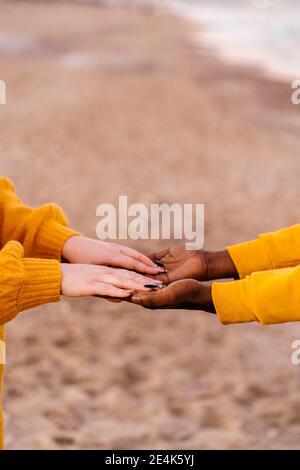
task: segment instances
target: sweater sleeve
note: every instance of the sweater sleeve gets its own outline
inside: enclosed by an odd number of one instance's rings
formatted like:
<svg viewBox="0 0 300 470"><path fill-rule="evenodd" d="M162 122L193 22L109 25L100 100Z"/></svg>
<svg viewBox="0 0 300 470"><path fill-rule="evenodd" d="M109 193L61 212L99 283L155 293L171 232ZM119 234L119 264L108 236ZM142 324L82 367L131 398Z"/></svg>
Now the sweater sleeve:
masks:
<svg viewBox="0 0 300 470"><path fill-rule="evenodd" d="M0 178L0 245L3 246L10 240L14 240L18 241L23 245L25 256L27 257L60 259L62 247L68 238L79 233L67 227L67 220L62 210L56 205L52 203L44 205L34 210L30 207L23 204L19 197L16 195L14 187L10 180L4 178Z"/></svg>
<svg viewBox="0 0 300 470"><path fill-rule="evenodd" d="M11 320L21 311L38 306L45 303L58 301L60 297L61 283L61 274L59 262L56 260L49 260L33 258L28 259L24 258L24 250L21 244L15 241L9 241L0 252L0 326Z"/></svg>
<svg viewBox="0 0 300 470"><path fill-rule="evenodd" d="M255 240L228 247L226 247L238 271L240 278L243 278L247 275L257 271L263 271L280 268L297 266L300 262L300 224L271 233L262 234Z"/></svg>
<svg viewBox="0 0 300 470"><path fill-rule="evenodd" d="M265 324L272 324L296 321L300 321L300 266L293 268L286 268L278 269L262 272L256 272L247 276L242 280L231 282L219 282L213 283L212 290L213 300L219 320L222 324L242 323L256 321Z"/></svg>

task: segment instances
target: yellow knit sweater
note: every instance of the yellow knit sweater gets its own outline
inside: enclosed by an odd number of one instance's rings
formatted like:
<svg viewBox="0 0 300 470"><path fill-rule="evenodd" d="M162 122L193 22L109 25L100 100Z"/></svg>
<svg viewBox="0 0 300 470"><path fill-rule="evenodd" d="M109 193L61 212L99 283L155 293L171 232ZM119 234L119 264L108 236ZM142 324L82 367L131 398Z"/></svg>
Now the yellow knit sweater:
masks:
<svg viewBox="0 0 300 470"><path fill-rule="evenodd" d="M0 448L3 448L3 418L1 402L5 356L4 329L3 325L15 317L19 312L45 303L58 301L60 297L61 275L59 263L62 248L66 240L79 233L68 228L66 219L61 209L54 204L47 204L36 209L25 206L17 196L12 183L7 178L0 178L0 312Z"/></svg>

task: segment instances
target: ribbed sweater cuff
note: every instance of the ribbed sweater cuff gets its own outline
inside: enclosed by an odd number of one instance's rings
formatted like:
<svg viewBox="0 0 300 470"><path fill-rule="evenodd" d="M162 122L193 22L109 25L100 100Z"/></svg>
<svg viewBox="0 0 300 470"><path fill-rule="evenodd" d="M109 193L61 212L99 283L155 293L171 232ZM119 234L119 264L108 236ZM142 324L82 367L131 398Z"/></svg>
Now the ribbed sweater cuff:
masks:
<svg viewBox="0 0 300 470"><path fill-rule="evenodd" d="M217 282L212 284L212 295L213 301L219 321L225 325L235 323L244 323L258 320L254 310L253 303L250 296L250 277L248 276L244 280L229 282Z"/></svg>
<svg viewBox="0 0 300 470"><path fill-rule="evenodd" d="M24 265L25 277L19 292L17 302L17 311L20 312L46 303L58 301L60 299L61 285L61 274L59 261L53 260L48 260L29 258L23 260Z"/></svg>
<svg viewBox="0 0 300 470"><path fill-rule="evenodd" d="M263 242L259 239L239 244L232 246L226 248L235 265L241 279L250 274L254 272L261 271L265 271L269 270L273 268L272 262L270 258Z"/></svg>
<svg viewBox="0 0 300 470"><path fill-rule="evenodd" d="M37 258L44 258L60 260L63 246L68 239L73 236L80 235L78 232L55 221L51 219L46 219L41 225L38 231L35 239L33 256Z"/></svg>

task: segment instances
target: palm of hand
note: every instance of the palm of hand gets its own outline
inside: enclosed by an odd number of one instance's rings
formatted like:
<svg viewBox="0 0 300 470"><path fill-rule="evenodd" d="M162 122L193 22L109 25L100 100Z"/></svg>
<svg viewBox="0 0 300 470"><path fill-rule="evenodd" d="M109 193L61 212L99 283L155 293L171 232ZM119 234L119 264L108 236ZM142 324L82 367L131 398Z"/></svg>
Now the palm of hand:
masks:
<svg viewBox="0 0 300 470"><path fill-rule="evenodd" d="M145 293L140 293L133 295L131 302L141 305L146 308L153 309L162 309L166 308L170 309L183 308L190 308L195 300L201 296L201 289L205 289L198 281L191 279L187 279L174 282L163 289L155 292L144 294Z"/></svg>

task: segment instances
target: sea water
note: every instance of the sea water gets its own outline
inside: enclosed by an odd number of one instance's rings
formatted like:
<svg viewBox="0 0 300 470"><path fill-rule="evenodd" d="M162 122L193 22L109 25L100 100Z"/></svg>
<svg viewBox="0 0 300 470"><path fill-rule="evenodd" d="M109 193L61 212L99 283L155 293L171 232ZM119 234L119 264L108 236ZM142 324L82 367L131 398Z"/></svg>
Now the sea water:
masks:
<svg viewBox="0 0 300 470"><path fill-rule="evenodd" d="M238 64L253 65L261 69L263 73L292 81L300 78L300 0L171 0L169 4L174 12L187 18L192 21L194 26L191 33L192 40L196 43L210 47L225 60Z"/></svg>

